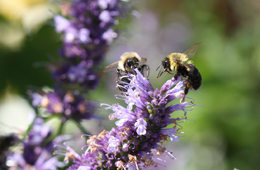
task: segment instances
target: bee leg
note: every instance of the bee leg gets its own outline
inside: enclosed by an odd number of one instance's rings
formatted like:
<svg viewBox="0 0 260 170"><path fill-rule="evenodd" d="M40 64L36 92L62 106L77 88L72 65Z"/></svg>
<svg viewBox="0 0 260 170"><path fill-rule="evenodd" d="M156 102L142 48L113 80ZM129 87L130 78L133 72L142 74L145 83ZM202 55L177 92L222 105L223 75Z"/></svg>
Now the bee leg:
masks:
<svg viewBox="0 0 260 170"><path fill-rule="evenodd" d="M185 90L184 88L185 95L187 95L189 90L191 87L190 83L187 79L185 82Z"/></svg>
<svg viewBox="0 0 260 170"><path fill-rule="evenodd" d="M116 88L117 88L119 93L122 95L126 95L125 92L127 92L127 89L125 85L130 82L129 77L126 72L122 71L124 70L117 69L116 71L117 75L116 82Z"/></svg>
<svg viewBox="0 0 260 170"><path fill-rule="evenodd" d="M187 86L184 91L185 92L185 96L186 94L187 96L189 89Z"/></svg>
<svg viewBox="0 0 260 170"><path fill-rule="evenodd" d="M150 69L148 65L142 65L141 68L141 72L143 76L144 74L143 70L144 72L144 68L145 68L147 72L146 71L146 76L148 79L149 75Z"/></svg>
<svg viewBox="0 0 260 170"><path fill-rule="evenodd" d="M148 65L146 65L147 75L147 79L149 77L150 69Z"/></svg>
<svg viewBox="0 0 260 170"><path fill-rule="evenodd" d="M123 95L125 95L125 92L127 92L127 90L123 85L118 82L117 83L116 88L117 88L119 93Z"/></svg>
<svg viewBox="0 0 260 170"><path fill-rule="evenodd" d="M184 90L184 94L181 100L181 102L185 102L185 98L188 93L190 88L191 88L190 82L186 79L184 82L185 89Z"/></svg>
<svg viewBox="0 0 260 170"><path fill-rule="evenodd" d="M169 70L165 71L168 73L166 74L172 74L170 75L174 74L169 71Z"/></svg>

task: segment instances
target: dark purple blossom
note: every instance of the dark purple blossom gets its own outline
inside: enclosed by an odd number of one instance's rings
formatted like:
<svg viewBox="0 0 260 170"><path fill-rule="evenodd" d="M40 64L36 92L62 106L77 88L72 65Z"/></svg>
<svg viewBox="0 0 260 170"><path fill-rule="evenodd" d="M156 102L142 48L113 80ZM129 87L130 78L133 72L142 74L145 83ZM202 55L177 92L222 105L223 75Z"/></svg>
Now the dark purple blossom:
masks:
<svg viewBox="0 0 260 170"><path fill-rule="evenodd" d="M116 95L127 103L127 107L126 108L117 104L112 105L102 104L107 106L107 109L111 109L114 113L110 115L110 119L119 119L116 123L117 127L112 129L111 131L103 131L97 136L95 135L90 137L87 141L88 148L82 156L72 156L74 153L68 150L68 154L65 156L72 158L74 163L68 170L87 169L139 169L139 167L150 167L159 165L158 161L162 159L159 157L163 154L168 155L170 158L175 159L171 152L161 145L167 140L168 136L172 142L177 142L180 136L177 136L181 128L180 123L186 120L186 114L187 108L196 105L187 101L182 103L174 105L167 105L173 100L178 98L182 99L184 97L183 82L179 76L177 80L173 78L169 80L162 86L161 90L153 88L149 81L136 69L137 75L130 75L132 81L125 86L128 90L125 95ZM171 113L178 110L184 110L184 117L171 117Z"/></svg>
<svg viewBox="0 0 260 170"><path fill-rule="evenodd" d="M33 169L42 170L56 170L58 167L63 165L63 163L59 162L58 161L57 157L52 157L53 147L53 143L56 142L52 140L48 140L51 135L52 135L52 131L50 126L44 123L43 119L39 118L37 118L34 123L27 137L22 143L23 149L22 153L18 152L11 153L8 159L7 163L10 167L11 166L10 170L35 170Z"/></svg>

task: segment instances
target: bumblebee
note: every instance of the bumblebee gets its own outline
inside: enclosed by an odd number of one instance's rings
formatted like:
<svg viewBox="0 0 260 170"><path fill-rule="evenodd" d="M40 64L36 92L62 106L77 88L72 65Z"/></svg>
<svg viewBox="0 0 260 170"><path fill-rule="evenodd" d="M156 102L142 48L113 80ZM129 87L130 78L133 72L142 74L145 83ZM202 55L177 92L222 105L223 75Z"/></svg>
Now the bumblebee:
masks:
<svg viewBox="0 0 260 170"><path fill-rule="evenodd" d="M116 69L116 72L117 76L116 81L117 85L116 86L120 94L125 94L123 93L127 92L127 87L126 89L125 84L130 83L131 77L130 79L129 73L132 74L136 75L136 72L133 70L137 68L144 76L144 71L146 68L147 73L146 73L148 78L149 74L149 66L145 64L147 60L146 58L142 58L135 52L127 52L121 55L121 60L118 61L107 66L103 69L103 72L106 72L111 71Z"/></svg>
<svg viewBox="0 0 260 170"><path fill-rule="evenodd" d="M193 57L200 43L194 45L183 53L172 53L165 58L162 62L162 64L156 69L158 70L162 65L163 69L164 70L161 69L158 74L157 78L158 78L165 72L171 74L172 71L175 71L176 73L174 76L176 80L178 76L182 76L186 78L185 87L184 91L186 96L190 88L192 88L196 90L200 87L202 82L202 78L200 73L198 69L191 63L193 62L188 59L192 57Z"/></svg>

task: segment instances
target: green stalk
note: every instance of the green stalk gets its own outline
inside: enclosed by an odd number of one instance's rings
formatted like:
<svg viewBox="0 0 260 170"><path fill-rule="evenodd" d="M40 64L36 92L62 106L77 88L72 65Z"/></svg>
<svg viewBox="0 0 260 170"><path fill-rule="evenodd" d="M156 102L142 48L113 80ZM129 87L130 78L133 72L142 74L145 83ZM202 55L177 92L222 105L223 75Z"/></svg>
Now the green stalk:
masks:
<svg viewBox="0 0 260 170"><path fill-rule="evenodd" d="M83 134L90 134L88 135L92 134L86 130L81 124L74 120L73 121L76 125L81 131Z"/></svg>
<svg viewBox="0 0 260 170"><path fill-rule="evenodd" d="M22 141L25 139L29 132L32 128L35 121L37 117L36 115L33 120L29 126L28 127L26 131L23 135L22 137Z"/></svg>
<svg viewBox="0 0 260 170"><path fill-rule="evenodd" d="M49 137L48 137L44 143L45 145L51 141L58 136L62 134L62 132L64 125L66 122L67 121L64 122L60 121L60 123L58 127L57 132Z"/></svg>

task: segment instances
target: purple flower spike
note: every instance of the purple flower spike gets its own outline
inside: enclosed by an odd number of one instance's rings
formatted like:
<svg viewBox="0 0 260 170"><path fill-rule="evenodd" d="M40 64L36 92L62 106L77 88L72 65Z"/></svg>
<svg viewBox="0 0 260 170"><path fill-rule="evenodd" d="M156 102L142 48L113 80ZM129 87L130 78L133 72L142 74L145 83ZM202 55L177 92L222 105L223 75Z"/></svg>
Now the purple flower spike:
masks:
<svg viewBox="0 0 260 170"><path fill-rule="evenodd" d="M114 30L113 26L119 23L118 22L117 18L124 16L127 3L120 0L74 0L70 3L66 3L66 10L65 14L67 18L57 14L54 18L54 23L56 30L56 32L61 34L62 46L59 52L63 62L57 64L56 66L50 67L52 72L52 77L56 80L54 92L42 95L35 93L30 95L33 99L33 106L40 106L46 108L48 113L58 114L62 114L66 119L71 118L77 121L92 118L96 105L92 102L87 101L80 95L70 91L75 88L86 94L89 90L93 90L98 86L100 75L96 70L100 70L100 64L103 60L105 55L108 50L109 46L117 37L118 30ZM64 101L67 95L73 101ZM126 118L125 116L119 123L123 123Z"/></svg>
<svg viewBox="0 0 260 170"><path fill-rule="evenodd" d="M183 133L178 131L182 128L179 124L186 120L186 116L187 108L196 105L192 102L186 102L174 105L167 106L171 100L183 97L184 93L183 82L180 77L176 80L173 78L169 80L162 86L161 90L153 88L149 81L137 70L135 70L138 75L131 75L131 82L124 87L128 90L122 98L128 106L126 108L117 104L112 105L102 104L114 112L108 117L111 119L120 119L116 122L117 128L113 128L110 132L104 130L97 136L92 136L87 141L88 147L84 155L73 160L74 164L68 170L77 170L82 167L86 168L95 169L135 169L146 168L160 165L157 160L162 160L161 155L166 155L173 159L177 159L162 145L168 138L173 142L179 141L180 136L178 135ZM178 110L183 110L185 117L172 118L170 114Z"/></svg>
<svg viewBox="0 0 260 170"><path fill-rule="evenodd" d="M73 0L70 8L70 12L68 15L71 19L69 20L57 14L54 18L56 32L61 33L62 37L63 45L60 53L64 60L64 64L53 71L54 78L63 83L73 84L77 83L84 87L91 89L94 89L98 83L98 74L93 71L94 67L98 66L103 59L106 52L109 46L117 36L117 32L111 28L118 23L117 18L123 16L125 8L125 3L119 0ZM89 66L79 66L82 62ZM91 87L87 85L91 83Z"/></svg>

